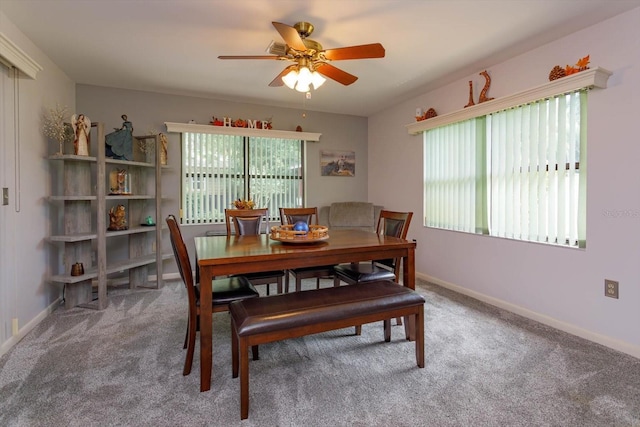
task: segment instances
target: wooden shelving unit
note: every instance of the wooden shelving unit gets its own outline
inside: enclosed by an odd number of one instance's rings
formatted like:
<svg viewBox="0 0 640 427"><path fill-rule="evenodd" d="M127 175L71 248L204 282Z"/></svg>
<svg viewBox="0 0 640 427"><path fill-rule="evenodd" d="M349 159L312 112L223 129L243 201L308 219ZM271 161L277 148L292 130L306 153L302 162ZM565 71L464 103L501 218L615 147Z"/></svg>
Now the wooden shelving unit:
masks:
<svg viewBox="0 0 640 427"><path fill-rule="evenodd" d="M102 309L108 306L107 283L114 277L119 282L128 282L130 288L149 287L149 267L155 263L156 288L162 285L163 261L172 255L162 253L162 205L160 153L158 149L160 142L157 135L134 137L135 161L118 160L105 157L105 136L103 123L96 123L92 130L92 144L96 144L97 156L55 155L48 157L51 161L62 162L62 195L54 195L49 198L55 208L62 209L62 228L48 239L63 251L64 271L51 277L51 282L65 284L65 304L67 308L78 306ZM131 185L131 195L110 194L108 176L111 169L126 169ZM109 231L109 209L119 204L125 206L128 230ZM84 274L80 276L70 276L71 266L80 261L84 267ZM151 216L157 225L141 226L147 216ZM147 147L146 153L136 149L141 142Z"/></svg>

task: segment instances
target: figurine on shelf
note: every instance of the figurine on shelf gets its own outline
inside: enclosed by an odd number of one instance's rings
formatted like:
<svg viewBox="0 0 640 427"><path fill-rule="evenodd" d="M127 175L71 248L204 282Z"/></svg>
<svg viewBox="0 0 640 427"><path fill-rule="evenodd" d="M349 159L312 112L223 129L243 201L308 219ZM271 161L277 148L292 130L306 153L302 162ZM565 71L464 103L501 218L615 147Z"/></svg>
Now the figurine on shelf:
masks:
<svg viewBox="0 0 640 427"><path fill-rule="evenodd" d="M113 207L109 211L109 221L110 219L108 230L112 231L127 230L128 228L126 218L126 208L122 205L118 205Z"/></svg>
<svg viewBox="0 0 640 427"><path fill-rule="evenodd" d="M463 107L466 108L475 105L475 103L473 99L473 83L470 79L469 84L469 99L468 103Z"/></svg>
<svg viewBox="0 0 640 427"><path fill-rule="evenodd" d="M168 141L167 137L164 133L160 133L159 135L160 143L160 161L161 165L167 165L167 159Z"/></svg>
<svg viewBox="0 0 640 427"><path fill-rule="evenodd" d="M90 119L83 114L76 115L74 114L71 119L72 125L74 132L74 154L76 155L89 156L90 133L91 123Z"/></svg>
<svg viewBox="0 0 640 427"><path fill-rule="evenodd" d="M123 123L120 129L115 128L114 132L110 133L105 136L105 148L106 156L111 158L123 160L133 160L133 153L132 149L133 143L133 128L132 123L128 120L127 115L122 115Z"/></svg>
<svg viewBox="0 0 640 427"><path fill-rule="evenodd" d="M492 97L488 97L487 94L491 83L491 79L489 75L486 70L485 70L478 74L482 76L485 78L485 84L479 95L479 103L481 103L495 99Z"/></svg>

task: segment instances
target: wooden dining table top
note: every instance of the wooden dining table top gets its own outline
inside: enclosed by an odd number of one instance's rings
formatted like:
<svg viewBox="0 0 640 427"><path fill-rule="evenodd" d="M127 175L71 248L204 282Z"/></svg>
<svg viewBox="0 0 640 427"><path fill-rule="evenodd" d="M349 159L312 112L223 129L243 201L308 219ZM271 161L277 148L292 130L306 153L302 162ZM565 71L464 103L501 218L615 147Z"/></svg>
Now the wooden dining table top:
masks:
<svg viewBox="0 0 640 427"><path fill-rule="evenodd" d="M329 265L394 258L403 258L403 285L415 290L415 242L361 230L345 229L343 230L330 230L328 239L311 243L287 243L271 239L268 234L234 236L204 236L195 238L197 268L199 272L201 297L200 304L201 319L200 344L201 366L201 391L210 390L212 353L212 307L211 280L216 276Z"/></svg>
<svg viewBox="0 0 640 427"><path fill-rule="evenodd" d="M199 268L212 267L219 273L215 275L228 274L219 272L233 270L233 274L263 271L263 262L273 264L273 269L282 269L308 266L344 263L346 257L350 258L348 262L362 261L389 258L389 250L406 250L415 247L415 243L402 239L360 230L345 230L332 230L328 239L310 243L291 243L272 240L268 234L236 236L208 236L195 238L197 260ZM261 264L252 268L251 264ZM358 253L362 254L359 258Z"/></svg>

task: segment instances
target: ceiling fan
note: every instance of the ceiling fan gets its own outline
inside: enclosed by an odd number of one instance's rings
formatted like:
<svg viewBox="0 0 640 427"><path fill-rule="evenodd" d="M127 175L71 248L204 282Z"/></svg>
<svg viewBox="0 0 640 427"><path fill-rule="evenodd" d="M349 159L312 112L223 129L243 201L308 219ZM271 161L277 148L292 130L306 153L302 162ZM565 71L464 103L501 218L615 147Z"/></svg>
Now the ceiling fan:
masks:
<svg viewBox="0 0 640 427"><path fill-rule="evenodd" d="M284 85L302 92L308 92L312 84L315 90L325 81L324 76L345 85L350 85L359 78L330 64L330 61L373 58L383 58L385 54L385 49L380 43L376 43L332 49L324 49L320 43L308 38L314 30L314 26L308 22L299 22L292 26L277 22L271 22L286 43L273 42L268 46L268 51L271 55L243 56L219 56L218 59L253 59L284 60L294 62L279 73L269 86L276 87Z"/></svg>

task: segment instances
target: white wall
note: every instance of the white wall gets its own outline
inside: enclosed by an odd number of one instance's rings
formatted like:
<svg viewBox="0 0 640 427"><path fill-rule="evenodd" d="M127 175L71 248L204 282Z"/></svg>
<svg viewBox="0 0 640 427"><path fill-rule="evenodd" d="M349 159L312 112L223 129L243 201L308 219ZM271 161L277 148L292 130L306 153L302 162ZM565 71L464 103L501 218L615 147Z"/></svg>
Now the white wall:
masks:
<svg viewBox="0 0 640 427"><path fill-rule="evenodd" d="M590 54L592 67L600 66L613 72L607 89L590 91L588 117L588 148L587 249L577 250L425 228L422 224L422 136L409 136L404 126L412 122L416 107L435 108L439 115L461 109L468 102L468 80L474 80L476 102L485 79L475 74L376 114L369 121L369 200L397 209L414 211L417 215L408 235L418 241L416 260L417 273L439 283L636 356L640 357L640 202L638 184L640 180L640 144L637 127L640 98L640 7L488 69L493 81L488 95L498 98L548 82L548 73L554 65L574 64L581 57ZM620 281L620 300L604 297L604 278Z"/></svg>
<svg viewBox="0 0 640 427"><path fill-rule="evenodd" d="M19 162L3 162L0 187L10 187L10 206L0 206L7 215L8 226L13 231L0 244L3 259L8 260L8 267L15 273L13 281L3 274L1 283L3 303L0 315L0 355L4 353L45 315L61 294L60 287L49 284L46 279L51 275L52 267L57 265L57 260L52 260L50 247L45 238L50 234L49 206L46 199L51 189L50 166L46 157L57 150L57 146L45 138L41 132L43 112L57 103L68 106L71 112L75 107L75 84L41 51L0 11L0 27L5 36L43 67L34 80L22 75L18 83L18 104L19 124L17 133ZM0 140L0 156L14 156L14 141ZM19 331L17 336L11 335L11 321L14 317L18 319ZM20 205L16 204L16 195L20 196ZM18 179L14 178L18 170Z"/></svg>

